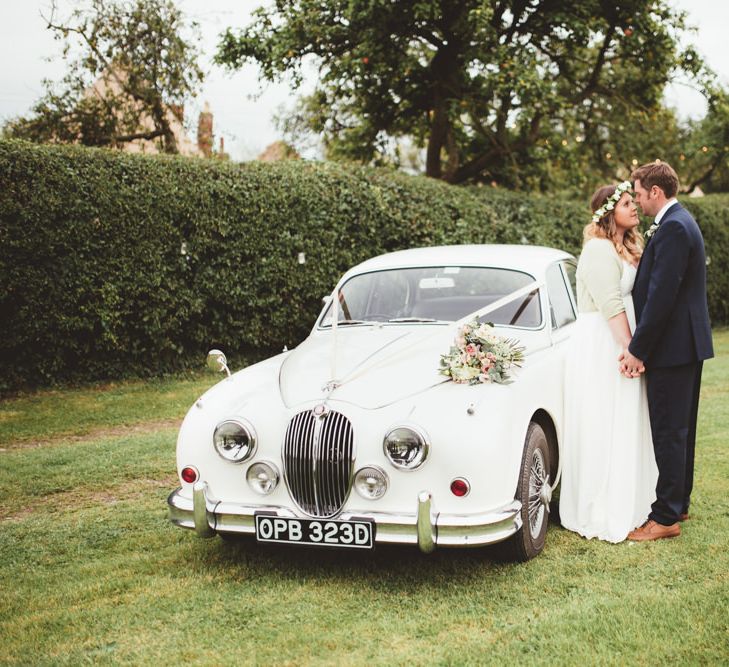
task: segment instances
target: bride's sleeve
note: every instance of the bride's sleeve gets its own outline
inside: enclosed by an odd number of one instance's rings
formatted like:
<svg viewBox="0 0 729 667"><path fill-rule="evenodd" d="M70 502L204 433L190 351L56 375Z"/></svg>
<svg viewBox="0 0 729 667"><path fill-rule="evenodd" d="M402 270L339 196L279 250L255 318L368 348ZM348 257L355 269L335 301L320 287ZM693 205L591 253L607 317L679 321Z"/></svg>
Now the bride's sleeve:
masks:
<svg viewBox="0 0 729 667"><path fill-rule="evenodd" d="M621 274L621 263L610 241L601 239L593 239L584 246L580 260L581 267L580 276L596 306L606 320L608 320L625 311L625 307L620 288Z"/></svg>

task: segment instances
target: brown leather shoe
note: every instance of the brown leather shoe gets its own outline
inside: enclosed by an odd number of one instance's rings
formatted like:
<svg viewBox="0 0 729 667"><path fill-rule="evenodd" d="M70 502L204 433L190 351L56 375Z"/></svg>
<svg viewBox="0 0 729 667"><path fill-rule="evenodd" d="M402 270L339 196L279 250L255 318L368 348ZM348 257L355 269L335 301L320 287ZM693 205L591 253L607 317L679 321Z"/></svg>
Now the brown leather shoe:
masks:
<svg viewBox="0 0 729 667"><path fill-rule="evenodd" d="M668 526L661 525L653 520L648 521L628 534L627 539L633 541L650 541L665 538L680 536L680 527L678 522Z"/></svg>
<svg viewBox="0 0 729 667"><path fill-rule="evenodd" d="M687 513L683 513L679 515L679 521L681 522L686 521L690 519L690 515Z"/></svg>

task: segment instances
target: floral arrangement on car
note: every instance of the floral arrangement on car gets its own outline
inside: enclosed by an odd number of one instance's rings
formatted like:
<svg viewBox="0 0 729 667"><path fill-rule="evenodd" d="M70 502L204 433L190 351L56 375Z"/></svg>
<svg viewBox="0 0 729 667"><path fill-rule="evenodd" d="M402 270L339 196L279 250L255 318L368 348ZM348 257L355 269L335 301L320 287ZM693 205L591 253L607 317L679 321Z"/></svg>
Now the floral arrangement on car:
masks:
<svg viewBox="0 0 729 667"><path fill-rule="evenodd" d="M457 383L472 385L486 383L508 384L512 382L509 371L514 367L520 367L524 360L524 347L519 346L517 341L495 334L493 325L489 323L480 323L475 319L459 328L455 341L448 354L441 355L439 372Z"/></svg>

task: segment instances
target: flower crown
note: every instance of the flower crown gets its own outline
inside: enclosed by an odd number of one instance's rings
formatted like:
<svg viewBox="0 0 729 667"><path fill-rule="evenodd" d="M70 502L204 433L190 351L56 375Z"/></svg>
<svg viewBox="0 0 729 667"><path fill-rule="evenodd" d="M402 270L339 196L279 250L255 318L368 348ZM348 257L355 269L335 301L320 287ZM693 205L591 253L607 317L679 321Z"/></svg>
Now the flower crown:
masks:
<svg viewBox="0 0 729 667"><path fill-rule="evenodd" d="M614 207L621 197L623 193L631 191L632 187L630 181L625 181L617 185L614 193L610 196L604 204L593 213L592 220L593 223L597 223L608 213L613 210Z"/></svg>

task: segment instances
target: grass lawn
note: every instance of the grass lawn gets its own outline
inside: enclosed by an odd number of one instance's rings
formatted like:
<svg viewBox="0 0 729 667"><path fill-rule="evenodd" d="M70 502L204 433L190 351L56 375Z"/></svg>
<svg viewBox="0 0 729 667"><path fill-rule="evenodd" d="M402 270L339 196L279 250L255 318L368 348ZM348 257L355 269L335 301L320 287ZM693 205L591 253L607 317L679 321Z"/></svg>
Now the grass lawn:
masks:
<svg viewBox="0 0 729 667"><path fill-rule="evenodd" d="M428 557L411 548L379 548L370 554L256 545L254 541L201 540L167 522L165 498L175 485L175 429L198 394L218 378L212 375L153 383L134 382L28 395L0 402L0 664L207 664L211 665L482 664L729 664L729 330L716 330L717 358L704 365L693 511L680 538L653 543L612 545L584 539L551 524L544 554L522 566L500 562L492 549L437 551Z"/></svg>

